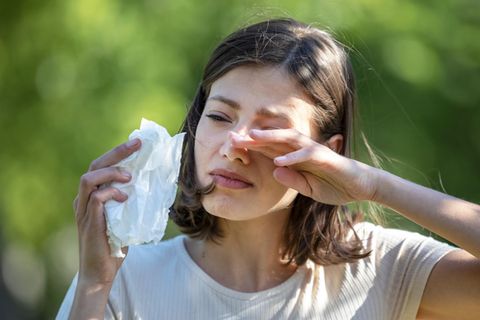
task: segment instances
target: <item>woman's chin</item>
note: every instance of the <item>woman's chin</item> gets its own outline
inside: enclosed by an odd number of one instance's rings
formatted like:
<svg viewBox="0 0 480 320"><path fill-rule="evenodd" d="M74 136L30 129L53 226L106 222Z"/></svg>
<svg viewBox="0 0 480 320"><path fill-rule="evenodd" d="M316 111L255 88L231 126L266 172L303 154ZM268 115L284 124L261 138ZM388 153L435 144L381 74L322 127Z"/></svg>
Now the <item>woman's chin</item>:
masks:
<svg viewBox="0 0 480 320"><path fill-rule="evenodd" d="M233 199L227 196L217 196L209 195L204 197L202 204L205 210L212 215L221 218L228 220L235 221L243 221L252 219L256 218L260 214L255 214L244 201L240 201L236 199Z"/></svg>

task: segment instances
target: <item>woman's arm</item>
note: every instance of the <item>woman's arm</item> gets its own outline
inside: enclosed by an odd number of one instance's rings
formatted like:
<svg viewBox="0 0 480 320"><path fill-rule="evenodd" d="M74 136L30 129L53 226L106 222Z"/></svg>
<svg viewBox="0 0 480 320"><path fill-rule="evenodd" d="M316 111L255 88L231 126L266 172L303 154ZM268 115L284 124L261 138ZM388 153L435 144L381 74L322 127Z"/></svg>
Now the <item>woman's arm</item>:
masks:
<svg viewBox="0 0 480 320"><path fill-rule="evenodd" d="M417 316L420 319L480 319L480 206L416 184L382 170L371 168L377 172L377 191L374 196L373 200L396 211L406 217L454 243L464 249L451 252L442 258L433 269L426 284Z"/></svg>
<svg viewBox="0 0 480 320"><path fill-rule="evenodd" d="M430 274L427 282L425 286L417 315L417 319L427 319L444 320L456 319L460 320L465 319L478 320L480 316L480 260L463 250L455 250L446 255L435 265Z"/></svg>
<svg viewBox="0 0 480 320"><path fill-rule="evenodd" d="M240 140L232 138L233 145L261 152L268 157L272 158L278 167L273 171L274 176L280 183L297 190L301 193L320 202L336 205L340 205L356 201L375 201L394 210L466 250L480 259L480 205L468 202L416 184L382 170L340 155L335 150L341 149L342 135L335 135L323 144L317 142L293 129L278 129L276 130L250 130L250 137Z"/></svg>
<svg viewBox="0 0 480 320"><path fill-rule="evenodd" d="M260 152L271 158L278 167L273 172L275 178L284 185L295 189L304 195L324 203L339 205L364 200L375 201L390 208L459 246L465 250L456 250L443 257L432 270L424 290L418 314L419 319L480 319L480 206L433 190L408 181L385 171L339 155L334 151L340 149L341 136L336 135L322 145L292 129L280 129L278 130L251 130L250 137L242 140L232 139L233 146L243 147Z"/></svg>
<svg viewBox="0 0 480 320"><path fill-rule="evenodd" d="M124 183L130 181L131 176L112 166L138 150L142 144L140 140L134 139L113 149L92 162L88 171L81 177L78 195L74 201L74 207L79 239L79 264L78 281L70 315L70 319L103 319L109 293L116 275L125 258L111 257L106 232L106 223L104 213L104 203L112 199L119 202L127 201L128 196L115 187L101 187L114 181ZM128 248L122 248L124 253L128 253Z"/></svg>
<svg viewBox="0 0 480 320"><path fill-rule="evenodd" d="M376 173L377 185L375 193L372 200L390 208L431 231L454 243L478 258L480 258L480 205L468 202L419 185L396 176L383 170L372 168Z"/></svg>
<svg viewBox="0 0 480 320"><path fill-rule="evenodd" d="M79 319L104 319L106 305L111 287L111 284L88 284L79 280L76 290L74 299L69 318L70 320Z"/></svg>

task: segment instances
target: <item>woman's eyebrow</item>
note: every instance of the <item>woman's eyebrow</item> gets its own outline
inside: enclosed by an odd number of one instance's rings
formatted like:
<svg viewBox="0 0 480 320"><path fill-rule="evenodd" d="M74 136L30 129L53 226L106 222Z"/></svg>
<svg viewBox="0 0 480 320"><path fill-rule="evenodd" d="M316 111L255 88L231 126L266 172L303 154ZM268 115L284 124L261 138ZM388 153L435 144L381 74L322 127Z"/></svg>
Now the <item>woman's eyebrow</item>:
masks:
<svg viewBox="0 0 480 320"><path fill-rule="evenodd" d="M221 102L228 105L234 109L236 110L241 109L240 104L232 100L227 98L220 95L216 95L212 97L210 97L206 100L213 100Z"/></svg>
<svg viewBox="0 0 480 320"><path fill-rule="evenodd" d="M286 113L278 111L275 111L270 108L261 107L256 113L259 116L273 118L280 118L280 119L288 121L289 123L293 123L293 121L291 117ZM210 97L206 100L213 100L221 102L227 105L236 110L237 110L241 109L241 105L237 102L235 101L220 95L216 95L211 97ZM287 107L294 108L294 106L290 105L286 105L289 106Z"/></svg>

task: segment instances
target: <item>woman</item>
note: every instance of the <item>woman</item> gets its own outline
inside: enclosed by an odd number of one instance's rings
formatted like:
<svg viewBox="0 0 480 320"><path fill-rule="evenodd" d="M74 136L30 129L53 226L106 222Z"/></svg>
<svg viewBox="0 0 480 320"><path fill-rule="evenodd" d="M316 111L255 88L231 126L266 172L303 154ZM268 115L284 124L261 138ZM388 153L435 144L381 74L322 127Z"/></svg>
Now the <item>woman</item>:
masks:
<svg viewBox="0 0 480 320"><path fill-rule="evenodd" d="M237 31L225 39L212 54L184 125L186 136L180 179L180 193L171 215L184 234L155 246L132 246L125 260L109 257L102 206L107 200L126 201L126 196L114 188L97 188L112 181L126 182L130 179L111 166L141 148L139 140L123 144L95 160L81 180L79 193L74 203L80 243L80 262L79 271L59 311L58 318L82 319L86 318L199 319L409 319L416 318L472 319L480 316L480 206L420 186L351 158L355 109L355 90L352 70L344 49L327 33L289 19L279 19L262 22ZM363 222L349 213L346 203L367 200L387 206L461 247L457 249L415 233L384 228Z"/></svg>

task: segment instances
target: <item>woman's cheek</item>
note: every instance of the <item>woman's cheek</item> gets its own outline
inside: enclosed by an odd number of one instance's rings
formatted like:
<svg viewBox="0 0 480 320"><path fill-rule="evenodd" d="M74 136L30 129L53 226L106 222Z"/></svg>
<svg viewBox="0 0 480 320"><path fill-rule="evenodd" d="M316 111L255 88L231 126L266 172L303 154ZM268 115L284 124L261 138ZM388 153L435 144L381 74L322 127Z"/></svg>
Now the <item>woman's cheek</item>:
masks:
<svg viewBox="0 0 480 320"><path fill-rule="evenodd" d="M214 168L209 167L210 164L215 162L214 155L219 153L215 150L218 138L218 137L208 130L203 129L200 125L196 133L194 152L196 171L197 178L201 185L207 185L211 183L211 179L207 171Z"/></svg>

